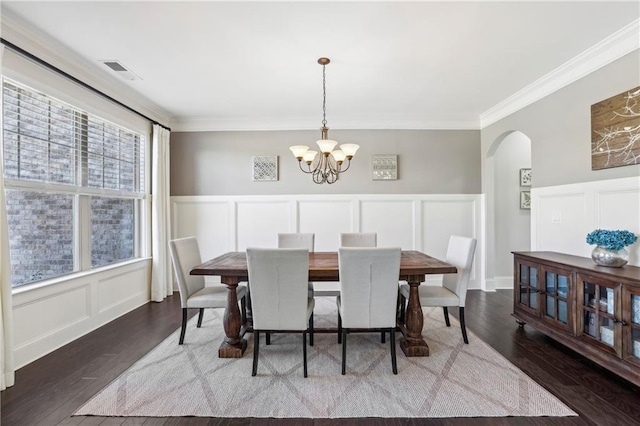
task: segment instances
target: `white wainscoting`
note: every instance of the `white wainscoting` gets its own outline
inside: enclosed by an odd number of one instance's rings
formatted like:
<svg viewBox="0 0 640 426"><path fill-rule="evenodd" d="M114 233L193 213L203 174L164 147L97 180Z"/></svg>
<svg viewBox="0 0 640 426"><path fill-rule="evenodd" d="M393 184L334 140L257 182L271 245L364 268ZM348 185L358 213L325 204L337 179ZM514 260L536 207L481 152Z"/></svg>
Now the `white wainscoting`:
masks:
<svg viewBox="0 0 640 426"><path fill-rule="evenodd" d="M484 278L484 196L480 194L462 195L423 194L413 195L364 194L348 195L336 195L210 196L181 196L171 197L172 215L172 238L194 236L198 238L203 259L209 259L229 251L241 251L250 246L275 247L277 242L276 234L282 232L306 232L315 233L315 251L334 251L338 249L340 232L378 232L378 246L399 246L406 250L420 250L441 259L445 257L449 236L454 234L472 237L478 240L474 269L471 276L470 288L485 290ZM436 281L442 277L434 276L427 281Z"/></svg>
<svg viewBox="0 0 640 426"><path fill-rule="evenodd" d="M557 251L586 257L590 257L593 246L587 244L585 240L588 233L595 229L615 229L628 230L640 236L640 177L632 177L550 187L533 188L531 192L532 200L532 221L531 232L532 250ZM640 266L640 242L626 248L630 254L629 264Z"/></svg>
<svg viewBox="0 0 640 426"><path fill-rule="evenodd" d="M15 368L18 369L134 309L150 301L150 259L143 259L112 267L107 267L93 272L58 278L55 283L34 287L17 288L13 296L14 336L14 354Z"/></svg>

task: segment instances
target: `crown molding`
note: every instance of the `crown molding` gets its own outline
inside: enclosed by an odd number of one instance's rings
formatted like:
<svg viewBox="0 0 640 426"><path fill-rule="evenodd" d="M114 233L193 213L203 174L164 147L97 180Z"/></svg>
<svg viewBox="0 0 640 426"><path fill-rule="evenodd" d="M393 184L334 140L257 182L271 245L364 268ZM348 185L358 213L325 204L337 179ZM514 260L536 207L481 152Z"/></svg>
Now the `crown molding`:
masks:
<svg viewBox="0 0 640 426"><path fill-rule="evenodd" d="M280 118L257 118L246 117L242 119L219 119L204 117L175 117L170 123L171 131L188 132L225 131L270 131L293 130L320 130L320 124L316 122L318 117L307 119L290 119L284 120ZM344 118L346 119L333 119L329 126L331 130L345 129L354 130L480 130L479 120L452 120L432 121L404 119L394 120L361 120Z"/></svg>
<svg viewBox="0 0 640 426"><path fill-rule="evenodd" d="M587 75L633 51L640 48L640 19L636 19L626 26L544 76L497 104L480 115L480 128L484 128L555 92Z"/></svg>
<svg viewBox="0 0 640 426"><path fill-rule="evenodd" d="M134 109L161 123L165 124L169 122L171 116L168 112L151 101L138 94L134 94L131 89L101 68L81 57L77 53L21 20L12 15L9 11L3 9L0 18L0 29L3 38L48 63L66 72L76 78Z"/></svg>

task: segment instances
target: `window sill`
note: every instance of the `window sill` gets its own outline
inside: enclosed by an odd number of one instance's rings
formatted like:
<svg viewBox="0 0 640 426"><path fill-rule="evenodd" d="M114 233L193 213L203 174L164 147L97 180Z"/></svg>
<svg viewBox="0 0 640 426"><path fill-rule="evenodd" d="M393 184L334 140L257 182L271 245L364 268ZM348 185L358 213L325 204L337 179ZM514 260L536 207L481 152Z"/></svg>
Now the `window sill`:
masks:
<svg viewBox="0 0 640 426"><path fill-rule="evenodd" d="M81 279L85 277L105 272L111 270L126 268L128 266L151 261L151 257L144 257L129 260L91 269L91 270L75 272L49 279L27 284L12 288L12 294L17 295L27 293L36 290L65 283L69 282L69 281Z"/></svg>

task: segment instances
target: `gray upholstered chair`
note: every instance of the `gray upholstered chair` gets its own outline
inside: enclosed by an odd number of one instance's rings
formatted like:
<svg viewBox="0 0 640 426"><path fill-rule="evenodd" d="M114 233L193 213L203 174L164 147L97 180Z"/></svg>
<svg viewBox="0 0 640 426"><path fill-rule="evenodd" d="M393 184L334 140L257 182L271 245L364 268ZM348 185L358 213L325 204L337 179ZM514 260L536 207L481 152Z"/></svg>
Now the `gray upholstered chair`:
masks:
<svg viewBox="0 0 640 426"><path fill-rule="evenodd" d="M383 248L341 247L339 253L340 295L337 297L338 315L338 328L339 340L342 344L342 375L346 370L346 349L348 332L353 329L368 329L372 331L390 332L390 343L393 373L397 375L395 336L398 288L398 279L400 268L401 248Z"/></svg>
<svg viewBox="0 0 640 426"><path fill-rule="evenodd" d="M377 233L370 232L372 233L340 233L340 247L377 247Z"/></svg>
<svg viewBox="0 0 640 426"><path fill-rule="evenodd" d="M254 341L253 363L252 376L257 374L259 347L259 337L261 332L300 332L303 336L303 365L304 377L307 377L307 364L306 339L307 331L313 334L313 317L314 299L308 297L308 289L304 283L308 282L309 255L307 249L263 248L247 248L247 260L249 280L251 286L252 298Z"/></svg>
<svg viewBox="0 0 640 426"><path fill-rule="evenodd" d="M449 242L445 261L457 267L457 274L444 274L442 286L432 286L422 285L418 288L421 306L426 307L442 307L444 314L446 326L449 327L450 323L448 313L448 307L459 307L459 317L464 344L468 344L464 314L465 303L471 269L476 247L476 240L472 238L457 236L451 236ZM402 298L401 302L404 308L404 300L409 298L410 285L406 284L400 284L400 291Z"/></svg>
<svg viewBox="0 0 640 426"><path fill-rule="evenodd" d="M172 262L176 276L180 294L182 310L182 326L179 341L180 346L184 343L187 321L187 309L199 309L199 315L197 327L201 327L205 308L226 308L228 291L225 285L216 285L209 287L205 287L204 275L190 275L190 269L202 263L198 243L196 237L188 237L170 241L169 245ZM246 317L245 297L247 293L247 285L239 284L236 291L237 297L241 302L243 323Z"/></svg>

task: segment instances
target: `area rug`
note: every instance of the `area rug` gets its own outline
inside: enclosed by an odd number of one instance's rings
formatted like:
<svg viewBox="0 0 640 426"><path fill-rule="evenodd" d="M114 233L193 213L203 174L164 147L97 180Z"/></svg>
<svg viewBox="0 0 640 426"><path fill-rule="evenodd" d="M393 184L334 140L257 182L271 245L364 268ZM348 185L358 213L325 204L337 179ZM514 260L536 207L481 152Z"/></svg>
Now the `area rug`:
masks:
<svg viewBox="0 0 640 426"><path fill-rule="evenodd" d="M308 347L308 377L303 379L301 334L273 334L270 347L261 342L258 375L251 378L253 337L247 334L249 346L242 359L219 359L217 349L224 336L222 324L223 310L207 310L201 329L195 327L195 317L189 322L184 345L178 346L178 330L76 411L73 415L165 417L169 416L307 418L396 417L432 417L575 416L573 411L469 331L469 345L463 343L458 321L451 317L451 328L444 325L442 309L426 309L423 334L430 347L430 357L408 358L398 349L398 375L392 374L389 345L380 343L380 333L350 334L347 348L347 375L341 376L341 349L335 334L316 334L314 347ZM334 298L318 297L316 301L315 322L316 327L336 326L337 316Z"/></svg>

